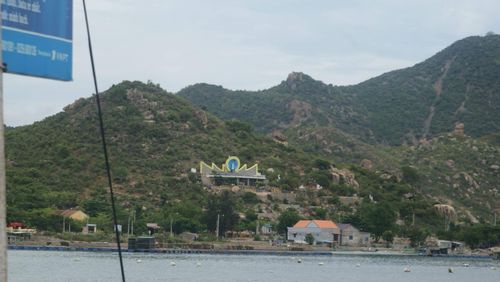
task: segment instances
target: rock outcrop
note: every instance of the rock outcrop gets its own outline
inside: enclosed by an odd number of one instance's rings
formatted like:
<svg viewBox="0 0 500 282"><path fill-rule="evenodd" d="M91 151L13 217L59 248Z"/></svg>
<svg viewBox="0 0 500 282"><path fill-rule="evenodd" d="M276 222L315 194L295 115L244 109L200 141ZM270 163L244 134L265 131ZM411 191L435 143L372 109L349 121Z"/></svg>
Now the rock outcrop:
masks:
<svg viewBox="0 0 500 282"><path fill-rule="evenodd" d="M347 169L343 169L331 168L331 175L333 183L338 184L344 184L355 188L359 188L359 184L355 179L355 174L349 170Z"/></svg>

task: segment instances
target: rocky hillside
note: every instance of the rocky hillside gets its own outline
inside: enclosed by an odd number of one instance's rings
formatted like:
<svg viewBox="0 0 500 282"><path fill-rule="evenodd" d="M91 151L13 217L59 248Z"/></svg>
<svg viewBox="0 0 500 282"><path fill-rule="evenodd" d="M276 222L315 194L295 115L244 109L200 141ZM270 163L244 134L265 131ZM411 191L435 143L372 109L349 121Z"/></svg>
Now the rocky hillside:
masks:
<svg viewBox="0 0 500 282"><path fill-rule="evenodd" d="M152 211L150 215L155 213L167 203L171 204L181 200L203 206L207 194L203 190L197 175L190 173L191 168L199 168L199 160L222 164L229 155L237 155L245 164L259 163L262 169L272 168L277 175L298 175L311 167L314 157L306 155L299 150L285 147L262 135L255 134L249 125L238 122L225 122L152 84L145 84L138 82L124 82L112 87L102 95L103 111L114 183L121 211L139 209ZM49 214L55 210L79 207L94 215L108 210L104 165L96 111L95 99L82 99L66 107L64 111L32 125L6 129L6 141L8 206L9 219L29 221L41 214Z"/></svg>
<svg viewBox="0 0 500 282"><path fill-rule="evenodd" d="M376 144L387 144L396 145L405 143L416 144L421 139L427 139L440 134L452 131L456 123L464 123L466 135L477 137L500 131L500 91L500 35L472 36L456 42L427 60L412 67L387 73L353 86L332 86L316 80L303 73L291 73L288 78L277 86L263 91L231 91L218 86L198 84L183 89L178 94L207 109L223 119L237 119L251 123L256 129L268 132L301 126L318 126L327 125L355 136L365 142Z"/></svg>
<svg viewBox="0 0 500 282"><path fill-rule="evenodd" d="M219 86L196 84L177 93L225 120L235 119L250 123L257 129L307 152L319 153L335 163L359 163L368 161L377 169L403 175L402 167L416 167L421 178L428 181L413 184L438 201L453 203L461 208L464 213L466 209L479 210L484 220L491 220L492 209L500 210L500 199L494 194L500 183L495 168L500 162L498 135L500 131L500 57L500 35L469 37L456 42L427 60L412 67L386 73L356 85L348 86L335 86L318 81L303 73L293 72L277 86L261 91L231 91ZM460 137L446 137L455 130Z"/></svg>
<svg viewBox="0 0 500 282"><path fill-rule="evenodd" d="M214 230L219 212L225 215L220 222L222 230L253 231L260 223L287 224L279 218L293 213L295 218L321 218L350 223L379 237L385 235L411 236L441 232L443 216L436 207L456 208L459 216L452 223L467 227L470 222L488 222L490 213L496 204L496 190L487 187L498 187L498 149L493 143L498 139L494 134L481 141L464 136L462 131L413 146L391 148L366 144L349 134L330 127L306 127L304 119L313 109L300 102L291 102L299 114L292 116L290 122L297 123L296 130L304 130L293 143L303 142L311 145L303 149L288 143L286 133L274 132L270 137L254 132L249 124L234 120L226 122L151 83L123 82L102 93L104 118L117 203L119 224L126 225L131 214L135 215L137 233L145 232L146 222L156 222L166 230L175 216L174 232L190 231L208 234ZM60 231L62 220L56 211L71 208L80 208L91 216L90 221L97 224L101 230L112 232L105 174L94 99L80 99L66 107L64 111L35 124L6 130L8 221L19 221L42 230ZM197 168L200 160L222 164L229 155L237 155L245 164L257 163L268 180L259 191L230 186L208 189L202 185L198 174L192 172L192 168ZM78 228L78 222L72 222L73 231ZM354 163L341 160L352 159ZM454 234L451 230L446 236Z"/></svg>

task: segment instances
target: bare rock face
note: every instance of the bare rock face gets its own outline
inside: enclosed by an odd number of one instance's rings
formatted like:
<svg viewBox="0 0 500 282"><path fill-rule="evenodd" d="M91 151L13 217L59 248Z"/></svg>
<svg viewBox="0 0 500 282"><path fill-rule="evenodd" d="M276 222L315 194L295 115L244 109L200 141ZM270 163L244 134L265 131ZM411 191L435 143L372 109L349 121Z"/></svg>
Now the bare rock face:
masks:
<svg viewBox="0 0 500 282"><path fill-rule="evenodd" d="M426 139L420 139L418 145L420 148L424 148L428 149L431 148L431 143Z"/></svg>
<svg viewBox="0 0 500 282"><path fill-rule="evenodd" d="M293 90L295 90L297 86L297 84L295 83L305 80L306 76L306 75L300 72L293 72L289 74L286 81L287 85Z"/></svg>
<svg viewBox="0 0 500 282"><path fill-rule="evenodd" d="M463 123L457 123L455 126L455 128L453 132L454 135L459 136L464 136L464 127L465 127Z"/></svg>
<svg viewBox="0 0 500 282"><path fill-rule="evenodd" d="M360 164L361 167L365 169L370 170L373 168L373 164L372 161L371 161L367 159L363 159Z"/></svg>
<svg viewBox="0 0 500 282"><path fill-rule="evenodd" d="M206 129L208 125L208 118L206 112L201 110L197 110L196 112L195 110L195 115L200 122L203 126Z"/></svg>
<svg viewBox="0 0 500 282"><path fill-rule="evenodd" d="M464 178L470 186L474 186L472 187L477 188L479 187L479 184L475 181L473 177L467 173L463 172L463 176Z"/></svg>
<svg viewBox="0 0 500 282"><path fill-rule="evenodd" d="M454 168L455 166L455 162L452 160L446 160L445 163L449 168Z"/></svg>
<svg viewBox="0 0 500 282"><path fill-rule="evenodd" d="M282 132L278 131L274 131L271 135L274 141L281 143L287 143L287 138Z"/></svg>
<svg viewBox="0 0 500 282"><path fill-rule="evenodd" d="M312 110L312 106L309 103L302 101L294 99L288 104L288 106L293 112L293 118L291 122L291 125L296 126L307 120L311 115Z"/></svg>
<svg viewBox="0 0 500 282"><path fill-rule="evenodd" d="M158 103L154 101L150 101L146 98L144 97L144 93L141 92L135 89L128 89L127 92L127 99L141 111L144 117L144 121L147 122L154 122L154 118L155 116L153 112L158 108Z"/></svg>
<svg viewBox="0 0 500 282"><path fill-rule="evenodd" d="M359 188L359 183L355 180L355 176L354 173L347 169L343 169L331 168L331 173L332 181L337 184L344 184L355 188Z"/></svg>
<svg viewBox="0 0 500 282"><path fill-rule="evenodd" d="M479 223L479 220L468 210L465 211L465 212L470 221L475 224Z"/></svg>

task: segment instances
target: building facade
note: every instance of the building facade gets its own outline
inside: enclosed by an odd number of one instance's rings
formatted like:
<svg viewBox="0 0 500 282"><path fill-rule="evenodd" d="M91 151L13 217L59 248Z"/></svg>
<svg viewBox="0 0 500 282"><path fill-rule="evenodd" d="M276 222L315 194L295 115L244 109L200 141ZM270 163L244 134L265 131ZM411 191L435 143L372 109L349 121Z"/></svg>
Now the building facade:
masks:
<svg viewBox="0 0 500 282"><path fill-rule="evenodd" d="M333 221L327 220L300 220L292 227L287 227L287 237L288 241L292 241L295 243L306 243L306 237L309 233L314 239L314 244L338 244L340 239L340 229Z"/></svg>
<svg viewBox="0 0 500 282"><path fill-rule="evenodd" d="M338 224L341 233L339 245L344 246L368 246L370 243L370 233L366 232L362 232L350 224Z"/></svg>
<svg viewBox="0 0 500 282"><path fill-rule="evenodd" d="M219 167L213 163L210 166L202 161L200 163L200 171L202 183L206 186L210 187L214 185L216 186L225 185L233 185L256 186L258 182L266 181L266 177L258 171L258 163L248 168L246 164L242 165L238 157L234 156L229 156L225 163L220 167Z"/></svg>
<svg viewBox="0 0 500 282"><path fill-rule="evenodd" d="M288 241L291 241L295 243L306 243L306 238L307 234L311 234L314 239L314 244L332 244L340 246L368 246L370 243L370 233L366 232L362 232L350 224L337 224L329 220L300 220L292 227L288 227L287 234Z"/></svg>

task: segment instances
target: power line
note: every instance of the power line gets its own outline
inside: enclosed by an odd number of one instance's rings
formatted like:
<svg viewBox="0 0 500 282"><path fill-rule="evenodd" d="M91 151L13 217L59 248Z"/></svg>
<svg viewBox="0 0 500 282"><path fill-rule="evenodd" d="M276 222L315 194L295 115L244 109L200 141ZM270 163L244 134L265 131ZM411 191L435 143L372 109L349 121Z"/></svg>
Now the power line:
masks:
<svg viewBox="0 0 500 282"><path fill-rule="evenodd" d="M116 212L115 203L112 185L112 181L109 161L106 142L101 107L96 75L95 67L92 48L90 32L88 20L85 0L82 0L83 4L86 26L87 30L88 44L90 55L95 90L99 121L101 137L108 180L112 209L114 227L118 250L121 271L122 281L125 282L125 278L120 239L119 231L117 227L117 219Z"/></svg>

